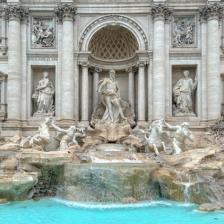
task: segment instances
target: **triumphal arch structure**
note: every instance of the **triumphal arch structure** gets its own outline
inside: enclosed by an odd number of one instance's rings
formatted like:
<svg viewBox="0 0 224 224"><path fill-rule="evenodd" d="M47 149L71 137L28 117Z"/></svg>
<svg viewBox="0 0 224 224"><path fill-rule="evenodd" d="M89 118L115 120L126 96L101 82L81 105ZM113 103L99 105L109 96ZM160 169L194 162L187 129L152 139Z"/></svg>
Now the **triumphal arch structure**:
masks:
<svg viewBox="0 0 224 224"><path fill-rule="evenodd" d="M26 133L33 131L46 116L53 116L57 122L63 126L69 126L75 123L89 126L95 109L101 100L98 89L100 80L109 77L110 71L114 71L119 88L119 96L128 103L134 115L135 125L145 125L157 119L163 119L174 124L187 121L192 128L203 130L219 118L222 114L223 96L223 84L224 60L223 53L224 39L223 4L221 0L200 0L194 1L180 0L58 0L9 0L0 2L0 97L1 136L11 137L15 132Z"/></svg>

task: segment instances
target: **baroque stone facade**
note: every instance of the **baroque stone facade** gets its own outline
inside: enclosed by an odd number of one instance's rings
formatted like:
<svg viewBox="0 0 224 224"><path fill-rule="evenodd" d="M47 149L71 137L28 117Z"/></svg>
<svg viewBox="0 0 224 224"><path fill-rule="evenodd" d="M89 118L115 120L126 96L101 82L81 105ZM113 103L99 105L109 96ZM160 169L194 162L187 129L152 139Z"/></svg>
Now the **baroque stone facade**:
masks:
<svg viewBox="0 0 224 224"><path fill-rule="evenodd" d="M193 128L206 127L216 120L220 118L224 102L223 83L221 76L224 71L224 56L220 48L223 44L224 29L223 14L223 2L217 1L198 0L195 4L190 1L160 0L147 0L129 1L124 0L104 1L93 0L79 1L64 0L58 1L51 0L41 1L12 0L0 3L0 47L1 105L2 135L11 136L16 131L28 132L46 116L53 115L58 122L70 126L74 121L88 125L101 97L97 91L99 81L108 76L110 70L114 70L119 88L119 97L128 103L135 117L135 123L141 125L159 119L164 119L174 124L187 120Z"/></svg>

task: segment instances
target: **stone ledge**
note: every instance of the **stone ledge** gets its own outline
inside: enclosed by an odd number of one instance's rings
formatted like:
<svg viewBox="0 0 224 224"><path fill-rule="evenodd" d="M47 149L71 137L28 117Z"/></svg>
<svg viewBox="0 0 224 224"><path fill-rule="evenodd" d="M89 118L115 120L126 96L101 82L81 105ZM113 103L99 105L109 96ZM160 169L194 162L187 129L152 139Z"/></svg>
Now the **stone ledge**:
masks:
<svg viewBox="0 0 224 224"><path fill-rule="evenodd" d="M26 199L29 191L37 182L38 180L38 173L33 172L31 173L17 173L10 175L4 175L0 176L0 198L3 197L9 200L17 200Z"/></svg>
<svg viewBox="0 0 224 224"><path fill-rule="evenodd" d="M23 162L31 164L40 165L53 165L55 166L60 165L64 165L65 163L72 162L73 160L73 154L69 151L55 151L45 152L29 149L28 150L24 150L20 153L19 157L21 160Z"/></svg>

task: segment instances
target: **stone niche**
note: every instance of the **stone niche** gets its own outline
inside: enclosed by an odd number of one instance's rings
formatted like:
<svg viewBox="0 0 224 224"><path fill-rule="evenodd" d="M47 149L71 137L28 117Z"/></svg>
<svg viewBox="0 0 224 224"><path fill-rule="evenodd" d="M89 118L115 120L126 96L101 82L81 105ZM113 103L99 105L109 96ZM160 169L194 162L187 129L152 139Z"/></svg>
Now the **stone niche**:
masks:
<svg viewBox="0 0 224 224"><path fill-rule="evenodd" d="M129 102L128 89L129 80L128 79L128 74L126 71L122 70L116 70L116 83L117 81L119 88L120 86L120 95L122 99L128 102ZM95 88L93 88L94 84L93 75L94 77L93 71L90 71L89 78L89 108L90 108L89 112L89 116L90 118L98 102L99 103L100 101L100 97L98 93L94 91L97 89L97 85ZM99 73L99 81L105 78L105 77L109 77L109 71L107 70L101 70ZM95 100L94 99L97 95L97 103L94 105ZM81 84L81 79L80 81L80 86Z"/></svg>
<svg viewBox="0 0 224 224"><path fill-rule="evenodd" d="M53 110L52 114L47 114L43 113L38 115L39 116L44 116L55 115L55 66L32 66L31 69L32 73L31 86L31 116L37 117L37 104L33 97L35 93L35 90L39 83L39 82L43 77L44 72L48 72L49 82L53 83L52 84L54 89L53 100Z"/></svg>
<svg viewBox="0 0 224 224"><path fill-rule="evenodd" d="M172 113L174 117L193 117L197 116L197 90L198 84L196 80L197 80L197 66L195 65L173 65L172 68ZM192 80L190 81L184 81L184 72L188 70L188 79L186 80ZM189 88L183 87L184 83L188 83L190 86ZM191 90L191 94L186 95L186 92L190 92ZM192 106L188 105L192 104ZM191 101L190 103L188 102ZM185 110L190 110L188 111Z"/></svg>

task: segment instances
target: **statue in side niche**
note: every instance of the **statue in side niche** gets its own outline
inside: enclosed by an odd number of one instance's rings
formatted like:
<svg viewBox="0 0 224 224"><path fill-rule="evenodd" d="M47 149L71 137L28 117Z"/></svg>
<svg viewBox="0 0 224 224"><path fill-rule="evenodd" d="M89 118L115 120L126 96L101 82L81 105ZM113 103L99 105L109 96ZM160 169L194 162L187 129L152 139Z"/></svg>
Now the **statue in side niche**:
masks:
<svg viewBox="0 0 224 224"><path fill-rule="evenodd" d="M190 74L188 70L185 70L183 73L184 77L177 81L177 82L173 88L174 104L174 115L177 116L184 116L195 115L193 111L193 103L192 96L194 91L197 87L197 79L196 77L194 82L189 76L189 74Z"/></svg>
<svg viewBox="0 0 224 224"><path fill-rule="evenodd" d="M79 146L78 139L86 137L85 128L81 127L71 126L71 127L67 129L63 129L59 127L53 122L52 123L52 127L56 130L62 134L62 137L60 141L60 151L65 150L66 150L72 146Z"/></svg>
<svg viewBox="0 0 224 224"><path fill-rule="evenodd" d="M49 129L53 119L52 117L49 117L45 118L44 122L40 124L39 128L38 129L37 133L32 136L29 136L20 142L22 143L19 145L23 148L32 148L37 150L44 151L46 146L50 143L50 134Z"/></svg>
<svg viewBox="0 0 224 224"><path fill-rule="evenodd" d="M185 140L189 139L187 140L193 141L193 137L192 133L189 129L189 123L185 122L184 121L181 125L177 125L173 126L165 122L166 127L170 130L174 131L174 135L172 141L172 146L173 154L180 154L183 150L184 152L185 146Z"/></svg>
<svg viewBox="0 0 224 224"><path fill-rule="evenodd" d="M39 81L34 93L32 97L33 98L36 105L36 111L34 114L34 116L43 115L53 116L54 114L54 94L55 92L53 83L49 80L49 75L47 71L43 72L43 78Z"/></svg>

